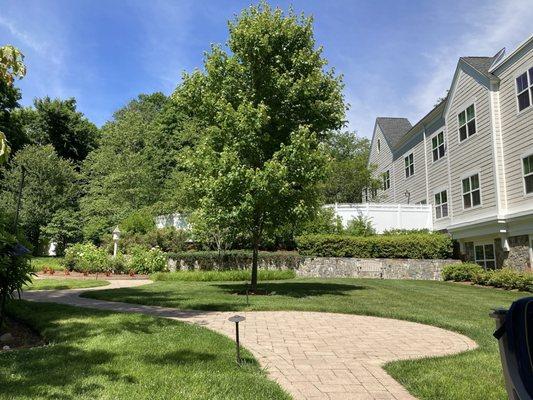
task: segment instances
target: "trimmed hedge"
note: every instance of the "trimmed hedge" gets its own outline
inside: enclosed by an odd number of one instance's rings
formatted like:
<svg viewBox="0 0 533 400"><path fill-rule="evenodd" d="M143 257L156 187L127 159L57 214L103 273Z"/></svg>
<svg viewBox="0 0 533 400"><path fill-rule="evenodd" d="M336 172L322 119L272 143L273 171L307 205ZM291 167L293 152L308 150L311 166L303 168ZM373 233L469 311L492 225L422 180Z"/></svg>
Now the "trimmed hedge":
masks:
<svg viewBox="0 0 533 400"><path fill-rule="evenodd" d="M155 281L200 281L204 282L211 281L250 281L251 277L251 269L245 270L206 271L187 271L165 272L156 273L149 276ZM296 277L294 270L266 270L262 269L258 271L258 280L260 281L292 279Z"/></svg>
<svg viewBox="0 0 533 400"><path fill-rule="evenodd" d="M442 275L444 280L451 280L459 282L471 282L478 285L495 287L510 290L533 291L533 274L529 272L520 271L509 268L505 268L494 270L485 270L477 264L468 263L460 264L450 265L443 268Z"/></svg>
<svg viewBox="0 0 533 400"><path fill-rule="evenodd" d="M415 259L443 259L450 258L452 253L452 240L448 235L433 233L412 233L414 234L391 235L380 235L365 237L341 235L309 235L296 237L297 246L300 253L305 256L326 257L384 258Z"/></svg>
<svg viewBox="0 0 533 400"><path fill-rule="evenodd" d="M190 269L207 270L218 270L249 269L252 263L252 252L248 250L233 250L220 253L216 251L200 251L190 252L168 253L168 257L177 262L177 269L180 269L180 262L182 262ZM276 269L293 269L297 268L301 258L296 252L266 252L260 251L258 259L260 266Z"/></svg>

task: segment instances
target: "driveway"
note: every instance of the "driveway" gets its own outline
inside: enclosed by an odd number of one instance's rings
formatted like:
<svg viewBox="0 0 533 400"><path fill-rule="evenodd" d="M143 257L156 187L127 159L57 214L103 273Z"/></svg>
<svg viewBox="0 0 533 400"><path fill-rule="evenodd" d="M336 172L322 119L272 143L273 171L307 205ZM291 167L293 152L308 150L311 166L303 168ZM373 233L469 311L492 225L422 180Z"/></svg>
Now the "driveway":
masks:
<svg viewBox="0 0 533 400"><path fill-rule="evenodd" d="M237 313L247 318L240 325L242 345L252 352L271 377L276 381L297 400L326 399L359 400L376 399L394 399L399 400L416 399L381 368L389 361L449 355L477 348L476 343L468 337L436 327L405 321L373 317L344 314L290 311L252 311ZM227 320L234 312L184 311L168 308L98 300L78 297L80 293L88 291L139 286L150 283L150 280L112 280L109 286L86 289L51 291L30 291L24 293L23 298L30 301L51 302L121 312L133 312L198 324L230 337L235 338L235 324Z"/></svg>

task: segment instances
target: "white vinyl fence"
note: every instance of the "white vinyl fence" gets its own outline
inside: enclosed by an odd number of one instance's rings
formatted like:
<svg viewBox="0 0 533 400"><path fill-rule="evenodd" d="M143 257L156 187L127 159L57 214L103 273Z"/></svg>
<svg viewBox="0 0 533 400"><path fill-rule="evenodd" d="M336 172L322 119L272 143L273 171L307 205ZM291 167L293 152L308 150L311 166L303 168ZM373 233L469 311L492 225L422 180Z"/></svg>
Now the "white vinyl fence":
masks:
<svg viewBox="0 0 533 400"><path fill-rule="evenodd" d="M433 230L433 226L432 209L431 205L390 204L372 203L365 203L361 204L331 204L324 206L334 210L336 216L339 216L342 220L343 226L347 226L350 221L359 217L367 218L372 224L377 233L383 233L383 231L393 229L424 229Z"/></svg>

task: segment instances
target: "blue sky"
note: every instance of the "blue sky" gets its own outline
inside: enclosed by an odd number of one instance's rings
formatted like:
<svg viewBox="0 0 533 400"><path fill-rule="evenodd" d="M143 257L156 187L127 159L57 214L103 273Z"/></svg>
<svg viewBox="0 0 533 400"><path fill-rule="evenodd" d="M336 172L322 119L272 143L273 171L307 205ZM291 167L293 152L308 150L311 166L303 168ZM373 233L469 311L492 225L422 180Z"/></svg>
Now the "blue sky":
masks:
<svg viewBox="0 0 533 400"><path fill-rule="evenodd" d="M251 1L213 0L209 1L161 0L0 0L0 44L14 44L25 52L28 75L18 83L23 93L23 104L29 105L35 97L76 97L80 110L99 126L111 117L113 112L141 93L160 91L170 94L179 82L182 71L189 71L202 65L203 53L214 43L226 43L228 21ZM532 33L533 9L530 0L413 1L405 0L380 1L316 0L278 1L271 0L271 4L286 9L291 3L296 11L314 16L316 42L324 47L324 54L336 71L344 75L346 101L352 105L347 115L349 126L363 136L371 136L375 116L400 116L409 118L413 123L430 110L435 101L448 89L458 57L466 55L492 55L504 46L511 50Z"/></svg>

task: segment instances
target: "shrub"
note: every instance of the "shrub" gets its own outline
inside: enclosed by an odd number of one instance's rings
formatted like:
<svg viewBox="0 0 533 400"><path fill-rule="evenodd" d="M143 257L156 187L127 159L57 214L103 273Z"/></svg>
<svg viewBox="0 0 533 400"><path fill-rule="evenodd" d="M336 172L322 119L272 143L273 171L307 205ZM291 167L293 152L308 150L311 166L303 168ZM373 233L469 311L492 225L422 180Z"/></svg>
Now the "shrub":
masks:
<svg viewBox="0 0 533 400"><path fill-rule="evenodd" d="M107 266L105 272L115 273L119 274L123 273L127 273L130 269L129 264L130 264L128 259L123 253L119 253L114 257L109 257Z"/></svg>
<svg viewBox="0 0 533 400"><path fill-rule="evenodd" d="M109 256L105 250L97 247L91 243L79 243L66 248L65 255L63 262L66 269L87 273L93 273L104 272L108 268L109 262Z"/></svg>
<svg viewBox="0 0 533 400"><path fill-rule="evenodd" d="M510 290L514 289L524 291L533 291L533 274L529 272L520 271L508 268L503 268L503 269L483 271L483 269L472 277L472 283L485 286L491 286Z"/></svg>
<svg viewBox="0 0 533 400"><path fill-rule="evenodd" d="M229 270L225 271L178 271L169 273L163 272L151 275L151 278L156 281L250 281L251 277L251 270ZM294 278L296 275L293 270L266 270L262 269L258 271L258 280L264 281L267 280L281 280Z"/></svg>
<svg viewBox="0 0 533 400"><path fill-rule="evenodd" d="M132 249L130 268L133 272L140 274L149 274L164 271L167 266L167 255L158 248L154 248L147 250L141 247L136 247Z"/></svg>
<svg viewBox="0 0 533 400"><path fill-rule="evenodd" d="M395 235L414 234L427 234L432 233L427 229L401 229L395 228L393 229L385 230L382 235Z"/></svg>
<svg viewBox="0 0 533 400"><path fill-rule="evenodd" d="M376 232L372 225L371 221L369 218L362 216L358 216L350 221L347 227L344 232L346 235L361 236L371 236L376 234Z"/></svg>
<svg viewBox="0 0 533 400"><path fill-rule="evenodd" d="M150 213L143 211L138 211L131 214L120 223L120 227L123 231L127 233L138 234L145 234L151 230L155 229L155 222L153 217Z"/></svg>
<svg viewBox="0 0 533 400"><path fill-rule="evenodd" d="M300 254L307 256L328 257L386 258L438 259L449 258L452 250L452 239L447 235L435 233L427 234L381 235L365 237L342 235L313 235L301 236L296 239Z"/></svg>
<svg viewBox="0 0 533 400"><path fill-rule="evenodd" d="M210 270L249 269L252 263L252 252L248 250L233 250L224 252L210 251L182 252L178 253L168 253L169 257L177 262L182 261L191 269ZM269 252L261 251L259 254L259 265L266 264L269 269L295 269L299 264L301 257L295 252Z"/></svg>
<svg viewBox="0 0 533 400"><path fill-rule="evenodd" d="M480 273L484 272L483 268L477 264L473 263L459 263L447 265L443 268L442 273L442 278L447 281L456 281L458 282L473 281L474 277Z"/></svg>
<svg viewBox="0 0 533 400"><path fill-rule="evenodd" d="M183 230L170 227L159 229L155 229L143 234L139 233L131 233L125 232L122 236L119 242L119 249L126 254L131 254L133 247L142 247L148 250L154 247L158 247L165 252L179 252L187 250L191 246L190 239L190 232ZM106 235L102 237L102 246L111 252L113 247L113 243L111 235Z"/></svg>

